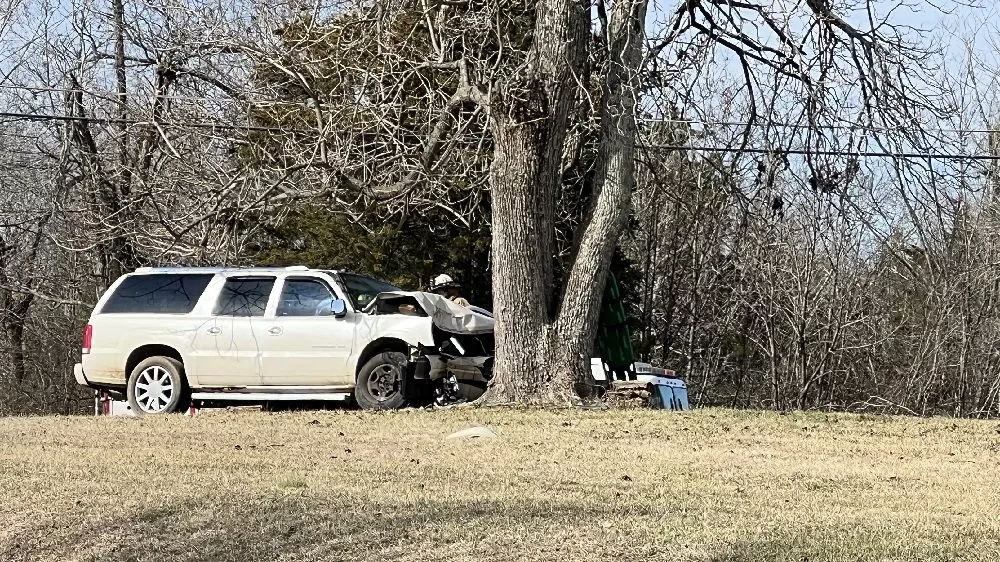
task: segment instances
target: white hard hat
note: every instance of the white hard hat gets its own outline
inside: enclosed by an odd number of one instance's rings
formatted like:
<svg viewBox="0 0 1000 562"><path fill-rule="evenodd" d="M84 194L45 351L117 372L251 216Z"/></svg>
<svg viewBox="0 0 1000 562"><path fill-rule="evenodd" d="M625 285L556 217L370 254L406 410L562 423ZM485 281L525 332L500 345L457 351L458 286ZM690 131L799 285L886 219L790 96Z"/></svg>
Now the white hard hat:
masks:
<svg viewBox="0 0 1000 562"><path fill-rule="evenodd" d="M440 274L433 279L429 288L428 289L429 293L445 287L456 287L460 285L450 276L446 274Z"/></svg>

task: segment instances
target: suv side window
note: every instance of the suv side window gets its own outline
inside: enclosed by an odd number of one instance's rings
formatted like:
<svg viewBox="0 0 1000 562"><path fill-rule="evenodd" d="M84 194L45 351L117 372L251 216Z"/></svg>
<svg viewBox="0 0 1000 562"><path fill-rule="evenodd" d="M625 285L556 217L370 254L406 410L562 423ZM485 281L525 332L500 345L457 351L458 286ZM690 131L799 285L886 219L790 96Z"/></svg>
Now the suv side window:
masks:
<svg viewBox="0 0 1000 562"><path fill-rule="evenodd" d="M322 316L331 314L330 304L335 298L327 285L318 279L296 278L287 278L284 283L277 309L277 316Z"/></svg>
<svg viewBox="0 0 1000 562"><path fill-rule="evenodd" d="M227 279L223 287L214 311L214 315L225 316L254 317L263 316L275 281L275 277L232 277Z"/></svg>
<svg viewBox="0 0 1000 562"><path fill-rule="evenodd" d="M123 280L101 309L102 314L112 313L183 314L191 313L214 274L173 274L132 275Z"/></svg>

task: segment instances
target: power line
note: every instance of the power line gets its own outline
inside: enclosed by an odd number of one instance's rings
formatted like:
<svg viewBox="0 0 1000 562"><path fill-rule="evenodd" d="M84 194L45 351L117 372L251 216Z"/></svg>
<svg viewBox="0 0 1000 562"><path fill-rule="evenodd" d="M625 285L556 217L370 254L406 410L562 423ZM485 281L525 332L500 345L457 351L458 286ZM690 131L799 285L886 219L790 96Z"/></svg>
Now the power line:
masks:
<svg viewBox="0 0 1000 562"><path fill-rule="evenodd" d="M779 128L848 131L881 133L902 132L908 130L900 127L884 127L849 124L840 125L834 124L805 124L770 121L765 125ZM216 97L173 95L156 96L161 99L259 105L280 104L301 105L301 103L287 100L263 98L257 99L241 99L225 96ZM52 85L43 85L35 86L12 84L0 84L0 89L28 91L28 92L79 93L108 98L114 98L118 95L112 91L103 91L81 88L63 88ZM710 127L747 127L761 124L744 121L717 121L697 119L641 118L637 121L653 124L664 123L699 125ZM987 134L1000 134L1000 126L996 129L979 129L945 128L924 129L930 133Z"/></svg>
<svg viewBox="0 0 1000 562"><path fill-rule="evenodd" d="M917 160L953 160L1000 161L1000 155L981 155L929 152L925 153L915 152L824 150L789 149L779 148L771 149L748 147L744 148L690 145L644 144L645 148L682 151L693 151L723 153L777 154L786 155L837 156L875 158L887 158ZM164 127L180 127L242 131L269 132L287 133L292 132L315 133L311 130L281 128L249 125L243 126L215 123L195 122L187 123L159 122L155 123L143 120L19 113L15 112L0 112L0 118L9 118L39 121L88 122L107 124L130 124L153 125Z"/></svg>
<svg viewBox="0 0 1000 562"><path fill-rule="evenodd" d="M787 155L838 156L844 156L917 160L969 160L1000 161L1000 155L969 155L946 153L893 152L887 151L848 151L826 150L786 149L777 148L773 149L703 146L644 144L644 148L684 151L696 151L722 153L730 153L735 152L756 154Z"/></svg>
<svg viewBox="0 0 1000 562"><path fill-rule="evenodd" d="M133 119L69 116L46 114L34 114L4 111L0 111L0 118L22 119L32 121L48 121L81 122L105 124L127 124L169 127L180 127L242 131L267 132L315 132L310 130L248 125L242 126L217 123L198 122L178 123L166 121L162 122L156 122Z"/></svg>
<svg viewBox="0 0 1000 562"><path fill-rule="evenodd" d="M81 93L96 97L114 99L118 94L110 90L104 91L76 88L64 88L49 86L35 86L0 84L0 89L12 90L28 92L32 94L41 93L55 93L66 94ZM239 99L228 96L213 97L205 96L190 96L165 94L155 96L159 99L174 101L178 100L191 101L207 101L227 103L260 104L258 105L281 103L296 104L296 102L287 102L283 100L261 99L256 100L248 99Z"/></svg>
<svg viewBox="0 0 1000 562"><path fill-rule="evenodd" d="M805 124L774 122L766 122L767 126L774 126L779 128L837 130L864 132L875 132L886 133L907 131L902 128L878 127L851 125L818 124L814 125ZM741 127L765 125L761 123L740 122L732 121L710 121L694 119L671 119L641 118L637 121L653 124L657 123L696 124L712 127ZM1000 134L1000 129L968 129L946 128L925 129L925 131L932 133L938 132L942 133L977 134Z"/></svg>

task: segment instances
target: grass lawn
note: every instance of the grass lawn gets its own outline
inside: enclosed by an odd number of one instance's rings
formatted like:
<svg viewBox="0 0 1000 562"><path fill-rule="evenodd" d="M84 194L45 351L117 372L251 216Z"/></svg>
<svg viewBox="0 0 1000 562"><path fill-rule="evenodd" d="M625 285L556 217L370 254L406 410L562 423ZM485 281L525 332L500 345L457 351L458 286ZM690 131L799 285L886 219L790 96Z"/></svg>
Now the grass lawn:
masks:
<svg viewBox="0 0 1000 562"><path fill-rule="evenodd" d="M651 411L564 411L461 410L387 413L215 411L194 418L175 416L154 419L37 417L0 419L0 561L40 560L247 561L303 560L527 560L845 561L849 560L1000 561L1000 426L999 422L705 410L681 414ZM500 438L445 441L447 434L480 423L496 429Z"/></svg>

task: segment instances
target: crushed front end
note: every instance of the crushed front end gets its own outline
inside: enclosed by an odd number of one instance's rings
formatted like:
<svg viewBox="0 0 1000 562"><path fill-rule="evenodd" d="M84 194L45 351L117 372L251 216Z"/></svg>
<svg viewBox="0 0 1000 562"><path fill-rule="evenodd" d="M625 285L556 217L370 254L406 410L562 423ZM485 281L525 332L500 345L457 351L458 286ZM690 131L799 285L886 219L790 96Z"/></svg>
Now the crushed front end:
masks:
<svg viewBox="0 0 1000 562"><path fill-rule="evenodd" d="M446 332L435 327L434 332L435 347L420 347L415 350L413 377L415 381L425 380L431 382L434 403L441 406L478 399L485 391L492 374L494 358L494 341L493 334L457 334Z"/></svg>
<svg viewBox="0 0 1000 562"><path fill-rule="evenodd" d="M399 315L427 317L431 322L431 338L434 343L410 345L408 372L413 384L411 394L425 398L422 402L433 402L440 406L475 400L485 392L493 370L495 344L493 332L493 318L483 311L460 306L440 296L426 293L386 293L379 296L368 310L374 315Z"/></svg>

